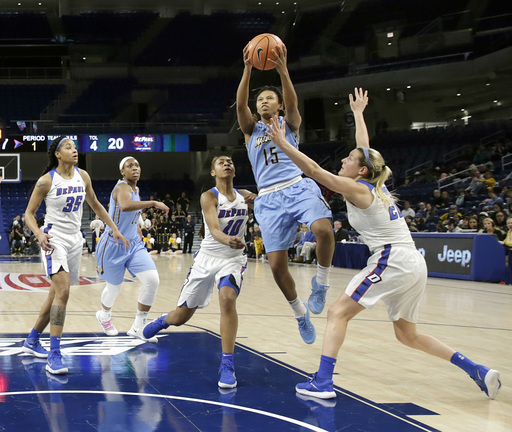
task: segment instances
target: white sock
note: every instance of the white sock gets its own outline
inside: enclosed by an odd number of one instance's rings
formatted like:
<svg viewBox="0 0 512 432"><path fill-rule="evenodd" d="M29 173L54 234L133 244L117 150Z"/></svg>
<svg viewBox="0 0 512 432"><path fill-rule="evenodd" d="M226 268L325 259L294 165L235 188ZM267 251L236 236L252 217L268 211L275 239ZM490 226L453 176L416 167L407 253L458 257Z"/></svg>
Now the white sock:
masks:
<svg viewBox="0 0 512 432"><path fill-rule="evenodd" d="M304 305L301 301L298 295L295 300L291 301L289 301L289 303L292 308L293 309L295 318L302 317L307 313L306 309Z"/></svg>
<svg viewBox="0 0 512 432"><path fill-rule="evenodd" d="M105 309L102 305L102 309L100 313L100 319L103 321L107 321L111 319L111 309Z"/></svg>
<svg viewBox="0 0 512 432"><path fill-rule="evenodd" d="M320 285L324 285L328 286L330 285L329 281L330 267L324 267L319 264L317 264L317 283Z"/></svg>
<svg viewBox="0 0 512 432"><path fill-rule="evenodd" d="M146 325L148 313L147 311L141 311L137 310L137 311L134 324L134 328L138 329L142 328Z"/></svg>

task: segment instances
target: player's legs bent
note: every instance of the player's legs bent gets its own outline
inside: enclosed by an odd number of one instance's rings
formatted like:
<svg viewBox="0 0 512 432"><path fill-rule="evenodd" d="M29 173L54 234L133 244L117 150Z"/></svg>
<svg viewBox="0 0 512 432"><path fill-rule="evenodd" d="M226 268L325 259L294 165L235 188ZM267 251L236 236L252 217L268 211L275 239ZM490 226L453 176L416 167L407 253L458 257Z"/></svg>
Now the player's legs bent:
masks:
<svg viewBox="0 0 512 432"><path fill-rule="evenodd" d="M441 358L449 361L452 357L455 351L434 337L426 334L419 334L417 331L416 324L407 321L403 319L398 320L393 322L396 339L407 346Z"/></svg>
<svg viewBox="0 0 512 432"><path fill-rule="evenodd" d="M267 258L275 281L287 300L292 301L297 298L297 293L294 281L288 267L288 254L286 250L276 251L267 253Z"/></svg>
<svg viewBox="0 0 512 432"><path fill-rule="evenodd" d="M326 218L315 220L311 225L311 230L315 236L317 244L316 253L318 264L325 267L331 267L335 244L333 230L330 220Z"/></svg>

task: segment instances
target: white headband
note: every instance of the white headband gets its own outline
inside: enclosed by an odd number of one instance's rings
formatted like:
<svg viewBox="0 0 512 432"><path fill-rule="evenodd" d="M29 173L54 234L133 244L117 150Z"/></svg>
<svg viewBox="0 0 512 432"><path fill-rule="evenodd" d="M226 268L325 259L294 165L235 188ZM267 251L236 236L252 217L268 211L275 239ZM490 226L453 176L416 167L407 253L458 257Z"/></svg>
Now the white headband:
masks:
<svg viewBox="0 0 512 432"><path fill-rule="evenodd" d="M124 158L123 158L120 163L119 168L121 170L122 170L125 163L130 159L135 159L133 160L138 161L132 156L128 156Z"/></svg>
<svg viewBox="0 0 512 432"><path fill-rule="evenodd" d="M69 139L68 137L65 137L61 139L57 145L55 152L56 151L60 148L59 147L63 144L63 142Z"/></svg>

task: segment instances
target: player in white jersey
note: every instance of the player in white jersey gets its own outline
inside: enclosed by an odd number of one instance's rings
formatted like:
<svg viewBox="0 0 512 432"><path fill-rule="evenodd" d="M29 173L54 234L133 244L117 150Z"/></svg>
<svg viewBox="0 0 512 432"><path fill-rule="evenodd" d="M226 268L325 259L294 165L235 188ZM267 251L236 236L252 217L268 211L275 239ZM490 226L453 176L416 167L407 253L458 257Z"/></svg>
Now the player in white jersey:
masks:
<svg viewBox="0 0 512 432"><path fill-rule="evenodd" d="M270 139L266 134L272 117L276 115L284 115L278 120L285 125L286 137L291 146L299 147L299 131L302 120L298 107L298 99L288 72L286 47L279 47L275 55L278 60L274 61L282 86L282 94L276 87L264 87L256 93L256 115L249 108L249 88L252 66L249 59L248 45L243 50L244 60L244 71L237 92L237 118L245 138L245 143L258 188L258 197L255 202L255 216L260 227L270 267L275 281L292 308L298 323L301 336L306 343L310 344L315 341L316 331L310 319L310 311L316 314L321 313L325 306L326 292L329 287L329 274L334 251L334 238L331 225L332 213L317 184L310 179L302 178L302 172ZM316 237L317 274L312 279L312 290L308 303L301 301L296 290L295 283L288 268L288 249L294 245L297 232L297 226L301 223L306 223Z"/></svg>
<svg viewBox="0 0 512 432"><path fill-rule="evenodd" d="M111 229L116 242L122 242L126 248L130 243L121 234L107 212L97 199L88 172L75 167L78 160L78 153L75 142L62 135L51 142L48 152L49 162L42 176L37 182L30 198L25 214L26 223L36 236L41 247L42 257L46 272L51 279L50 291L41 309L33 329L25 341L22 349L25 353L42 358L48 358L46 370L54 374L65 374L69 370L63 365L60 349L60 340L62 335L70 286L78 283L80 262L82 254L82 235L80 231L83 204L84 198L93 210ZM36 213L44 198L46 206L46 214L43 230L39 229L36 219ZM50 353L40 344L39 337L50 322Z"/></svg>
<svg viewBox="0 0 512 432"><path fill-rule="evenodd" d="M117 225L120 231L130 242L130 247L125 249L116 244L109 228L105 230L98 242L96 256L98 276L107 282L101 296L101 310L97 311L96 316L104 332L111 337L119 334L112 321L112 308L121 290L126 269L142 283L134 323L126 334L147 341L142 335L142 330L146 323L148 313L156 297L159 284L159 277L155 263L144 246L138 226L143 208L155 207L168 214L169 208L164 203L153 200L141 202L137 185L141 171L139 163L134 157L128 156L121 160L119 167L123 179L116 184L110 196L109 214ZM157 339L155 338L147 342L156 343Z"/></svg>
<svg viewBox="0 0 512 432"><path fill-rule="evenodd" d="M347 203L349 222L359 233L372 252L366 267L350 281L345 291L329 309L319 370L309 382L297 384L296 391L302 394L326 399L335 397L332 378L337 356L345 338L348 322L366 308L371 308L381 299L385 304L397 338L403 344L451 362L464 370L492 400L496 397L501 385L499 372L473 362L432 336L418 333L416 326L419 302L425 289L427 278L427 268L424 258L416 248L406 224L394 200L384 185L391 172L378 151L369 148L369 140L363 114L368 101L367 92L355 88L355 100L350 94L350 104L355 116L357 148L344 158L338 176L328 172L287 142L284 137L284 128L279 125L277 118L273 119L270 137L305 173L334 191L343 194Z"/></svg>
<svg viewBox="0 0 512 432"><path fill-rule="evenodd" d="M222 343L222 358L219 371L220 377L218 384L220 388L233 388L237 386L233 357L238 324L238 317L236 309L236 300L239 295L247 262L244 238L246 225L248 218L248 204L254 200L256 195L246 190L236 190L233 186L233 179L235 175L235 168L231 159L226 156L219 156L212 159L211 175L215 177L216 187L203 193L200 200L205 224L205 235L200 247L194 258L194 263L189 272L181 291L176 309L146 325L142 334L148 339L171 325L179 326L189 321L197 309L206 307L210 303L214 285L218 287L221 313L220 328Z"/></svg>

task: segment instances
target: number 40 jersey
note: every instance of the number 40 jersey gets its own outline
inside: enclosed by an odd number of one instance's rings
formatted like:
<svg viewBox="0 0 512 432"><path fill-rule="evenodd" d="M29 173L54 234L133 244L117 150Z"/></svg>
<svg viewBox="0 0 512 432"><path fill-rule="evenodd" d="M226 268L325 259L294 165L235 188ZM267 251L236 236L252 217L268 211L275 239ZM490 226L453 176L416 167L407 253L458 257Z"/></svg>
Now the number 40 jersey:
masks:
<svg viewBox="0 0 512 432"><path fill-rule="evenodd" d="M51 225L53 229L64 233L75 234L80 232L83 209L83 204L86 195L85 188L85 183L77 167L75 166L73 179L66 179L60 176L55 169L48 171L52 179L51 188L45 198L46 209L45 222L45 227Z"/></svg>
<svg viewBox="0 0 512 432"><path fill-rule="evenodd" d="M231 202L227 197L222 194L215 187L211 189L216 195L218 200L217 211L219 220L220 228L226 235L240 237L245 243L246 225L248 218L248 207L243 196L235 189L236 199ZM244 254L244 249L233 249L226 245L221 243L214 239L205 220L205 236L201 243L201 251L205 252L210 255L214 255L218 257L232 257ZM203 212L203 221L205 219Z"/></svg>

